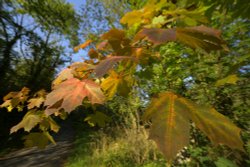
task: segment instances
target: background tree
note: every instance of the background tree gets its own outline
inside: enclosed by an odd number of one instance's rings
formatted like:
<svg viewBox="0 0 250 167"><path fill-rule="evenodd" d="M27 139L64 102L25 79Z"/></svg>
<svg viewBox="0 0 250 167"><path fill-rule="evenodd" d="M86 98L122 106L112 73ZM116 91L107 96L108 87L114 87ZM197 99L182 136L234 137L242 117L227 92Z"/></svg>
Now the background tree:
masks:
<svg viewBox="0 0 250 167"><path fill-rule="evenodd" d="M67 55L73 52L67 47L73 46L78 42L77 37L78 23L78 17L72 6L64 1L49 1L34 0L26 1L4 0L0 2L0 43L0 74L1 78L0 85L0 92L1 102L4 95L11 90L18 90L25 86L30 88L33 92L42 89L50 90L51 89L50 85L57 72L58 68L64 66L65 63L70 61L72 59ZM9 119L9 113L1 109L1 139L3 144L7 141L9 128L18 122L23 115L23 113L11 113L11 119ZM60 41L66 41L63 43Z"/></svg>

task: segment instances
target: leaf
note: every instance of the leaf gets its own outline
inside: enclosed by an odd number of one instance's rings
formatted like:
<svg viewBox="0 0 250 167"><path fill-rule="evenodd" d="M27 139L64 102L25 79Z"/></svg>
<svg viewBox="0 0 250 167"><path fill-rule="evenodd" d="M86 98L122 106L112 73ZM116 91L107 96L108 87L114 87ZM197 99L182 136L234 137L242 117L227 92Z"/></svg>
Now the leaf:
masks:
<svg viewBox="0 0 250 167"><path fill-rule="evenodd" d="M68 79L73 78L72 69L68 68L67 68L63 70L58 74L58 75L56 79L52 82L52 86L53 88L58 85L64 81Z"/></svg>
<svg viewBox="0 0 250 167"><path fill-rule="evenodd" d="M125 34L124 30L114 29L112 29L102 35L101 38L104 40L108 40L109 42L112 41L121 41L125 38Z"/></svg>
<svg viewBox="0 0 250 167"><path fill-rule="evenodd" d="M49 140L47 136L43 133L40 133L36 132L34 133L30 133L22 138L24 141L25 139L24 145L27 147L31 147L36 146L41 149L45 148L48 144Z"/></svg>
<svg viewBox="0 0 250 167"><path fill-rule="evenodd" d="M106 123L111 121L111 118L105 114L101 112L96 111L94 114L91 114L87 116L87 117L83 120L87 122L92 126L98 125L100 127L104 127Z"/></svg>
<svg viewBox="0 0 250 167"><path fill-rule="evenodd" d="M45 131L47 132L43 132L43 134L47 137L49 141L55 145L56 145L56 143L53 137L53 136L50 135L49 132Z"/></svg>
<svg viewBox="0 0 250 167"><path fill-rule="evenodd" d="M18 105L21 104L23 104L28 99L28 95L30 91L28 88L24 87L23 87L21 91L17 92L12 92L8 93L4 98L3 97L4 103L0 105L1 108L5 107L6 109L7 107L8 112L11 112L14 108L18 108L18 111L22 111L22 106Z"/></svg>
<svg viewBox="0 0 250 167"><path fill-rule="evenodd" d="M164 16L160 15L161 16L154 17L152 21L152 24L156 25L160 25L165 23L166 21Z"/></svg>
<svg viewBox="0 0 250 167"><path fill-rule="evenodd" d="M91 48L88 53L89 57L92 59L98 58L99 56L98 52L94 49L92 48Z"/></svg>
<svg viewBox="0 0 250 167"><path fill-rule="evenodd" d="M112 99L116 92L117 93L120 95L124 96L128 95L130 88L131 82L132 82L130 77L121 75L122 74L118 74L114 71L111 71L110 75L106 79L105 78L101 84L102 89L106 92L108 99Z"/></svg>
<svg viewBox="0 0 250 167"><path fill-rule="evenodd" d="M220 36L221 34L222 33L218 30L204 26L195 26L197 27L181 28L176 28L176 34L177 40L191 47L192 48L201 48L208 52L214 50L222 50L220 49L228 50L228 49L225 44L225 43Z"/></svg>
<svg viewBox="0 0 250 167"><path fill-rule="evenodd" d="M139 23L142 21L143 13L143 11L141 10L134 10L130 12L128 12L121 18L120 23L125 24L129 25L127 26L130 27L134 25L134 24Z"/></svg>
<svg viewBox="0 0 250 167"><path fill-rule="evenodd" d="M226 84L236 84L236 82L240 79L236 76L238 75L233 74L235 75L230 75L225 78L218 80L215 84L215 86L220 87L218 86L222 86Z"/></svg>
<svg viewBox="0 0 250 167"><path fill-rule="evenodd" d="M236 164L228 159L221 157L220 158L219 157L217 161L215 161L215 163L216 167L238 167Z"/></svg>
<svg viewBox="0 0 250 167"><path fill-rule="evenodd" d="M133 59L133 57L127 56L112 56L108 57L100 62L96 67L94 70L95 76L97 77L101 77L105 75L117 62L127 59Z"/></svg>
<svg viewBox="0 0 250 167"><path fill-rule="evenodd" d="M39 108L41 105L45 100L43 97L39 97L37 98L33 98L28 101L29 102L28 107L28 109L32 109L36 107Z"/></svg>
<svg viewBox="0 0 250 167"><path fill-rule="evenodd" d="M77 62L73 63L70 67L71 71L72 69L71 73L72 73L74 77L81 79L86 78L88 78L90 74L93 70L94 69L94 65L83 62Z"/></svg>
<svg viewBox="0 0 250 167"><path fill-rule="evenodd" d="M185 106L181 105L176 101L178 97L174 94L170 92L162 93L156 98L153 98L148 108L144 114L143 117L144 120L152 120L152 125L150 128L150 135L149 137L155 141L158 147L163 153L168 161L174 158L179 151L185 146L189 144L189 118Z"/></svg>
<svg viewBox="0 0 250 167"><path fill-rule="evenodd" d="M219 113L213 108L204 106L198 105L185 98L178 96L171 92L164 92L159 94L159 96L152 99L151 103L146 111L143 116L143 119L147 121L152 119L152 124L150 130L150 138L154 140L157 144L158 148L162 151L168 161L175 157L176 153L186 145L188 144L189 134L189 121L192 120L201 131L206 134L213 144L217 145L220 144L224 144L232 148L238 149L244 151L243 147L243 143L240 137L240 129L233 124L228 118Z"/></svg>
<svg viewBox="0 0 250 167"><path fill-rule="evenodd" d="M41 122L41 118L39 114L41 114L37 111L32 110L28 112L27 112L23 118L21 122L11 128L10 133L14 133L15 132L22 128L24 128L24 130L28 132L33 128L40 122Z"/></svg>
<svg viewBox="0 0 250 167"><path fill-rule="evenodd" d="M236 126L226 117L218 112L213 108L205 106L197 105L194 103L184 98L179 98L179 100L182 104L186 105L189 110L191 119L202 132L210 139L212 143L216 145L220 144L224 144L234 149L240 149L238 150L244 151L243 147L243 143L240 136L241 129Z"/></svg>
<svg viewBox="0 0 250 167"><path fill-rule="evenodd" d="M150 41L157 45L173 41L179 41L191 47L192 48L199 48L203 49L208 52L214 50L219 50L221 49L228 50L228 49L225 44L225 43L220 36L220 31L215 29L204 26L198 26L194 27L183 28L169 29L159 29L157 28L143 29L136 35L134 40L137 41L145 37Z"/></svg>
<svg viewBox="0 0 250 167"><path fill-rule="evenodd" d="M51 130L57 133L59 131L60 127L49 115L48 119L50 127Z"/></svg>
<svg viewBox="0 0 250 167"><path fill-rule="evenodd" d="M136 35L134 40L137 41L143 39L145 37L150 41L157 45L172 41L176 41L176 33L175 29L169 29L151 28L144 28L138 33Z"/></svg>
<svg viewBox="0 0 250 167"><path fill-rule="evenodd" d="M56 89L47 95L46 100L44 106L48 106L45 112L48 115L50 115L57 111L55 110L50 110L51 107L55 108L59 111L60 109L64 109L65 111L69 113L73 111L76 107L82 105L82 103L85 97L88 97L88 99L92 104L96 103L101 104L105 101L105 97L102 92L99 85L94 82L90 80L85 79L81 81L81 80L75 78L71 78L57 86ZM55 107L52 106L55 105L55 104L60 101L61 101L59 105Z"/></svg>
<svg viewBox="0 0 250 167"><path fill-rule="evenodd" d="M2 108L6 108L8 112L10 112L16 107L12 106L11 100L7 100L2 104L0 106Z"/></svg>
<svg viewBox="0 0 250 167"><path fill-rule="evenodd" d="M102 35L102 39L107 40L108 43L114 51L116 55L129 55L128 52L129 54L131 50L130 45L130 39L126 38L126 35L124 30L114 29L112 29Z"/></svg>
<svg viewBox="0 0 250 167"><path fill-rule="evenodd" d="M90 45L92 42L92 40L87 40L87 41L75 47L74 48L74 52L77 52L81 49L83 49Z"/></svg>

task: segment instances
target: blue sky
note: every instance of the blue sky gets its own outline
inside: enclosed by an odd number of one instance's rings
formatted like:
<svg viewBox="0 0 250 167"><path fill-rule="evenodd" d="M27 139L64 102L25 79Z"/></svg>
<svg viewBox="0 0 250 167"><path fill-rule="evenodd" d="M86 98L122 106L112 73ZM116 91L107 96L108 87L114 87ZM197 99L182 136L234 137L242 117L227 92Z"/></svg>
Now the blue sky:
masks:
<svg viewBox="0 0 250 167"><path fill-rule="evenodd" d="M87 53L85 50L79 50L79 51L78 53L74 53L72 56L72 60L73 62L82 61L82 57L83 59ZM85 0L66 0L66 2L68 2L72 4L77 11L79 11L81 6L85 3Z"/></svg>

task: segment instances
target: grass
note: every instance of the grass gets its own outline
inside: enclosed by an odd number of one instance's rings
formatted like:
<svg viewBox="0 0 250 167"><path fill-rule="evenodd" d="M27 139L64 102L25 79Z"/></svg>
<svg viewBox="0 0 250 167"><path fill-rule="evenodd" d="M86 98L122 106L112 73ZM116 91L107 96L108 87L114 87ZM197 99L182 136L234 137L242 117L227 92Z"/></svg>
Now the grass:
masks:
<svg viewBox="0 0 250 167"><path fill-rule="evenodd" d="M119 127L113 128L107 128L105 131L100 129L96 131L88 130L79 131L75 144L73 155L69 158L66 167L130 167L161 167L166 166L166 162L162 156L157 150L155 144L151 141L147 139L147 133L144 128L136 129L126 129Z"/></svg>

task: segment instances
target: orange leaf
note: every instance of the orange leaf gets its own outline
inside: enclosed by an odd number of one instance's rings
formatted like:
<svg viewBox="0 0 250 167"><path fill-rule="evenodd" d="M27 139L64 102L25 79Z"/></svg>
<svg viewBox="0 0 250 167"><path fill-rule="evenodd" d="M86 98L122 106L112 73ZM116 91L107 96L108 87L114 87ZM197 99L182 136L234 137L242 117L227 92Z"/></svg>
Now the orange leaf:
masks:
<svg viewBox="0 0 250 167"><path fill-rule="evenodd" d="M87 41L75 47L74 48L74 52L77 52L81 49L83 49L90 45L92 42L92 40L87 40Z"/></svg>
<svg viewBox="0 0 250 167"><path fill-rule="evenodd" d="M67 112L69 113L73 111L76 107L82 105L82 103L85 97L88 97L88 99L92 104L97 103L101 104L105 101L105 97L102 92L99 85L94 82L90 80L85 79L81 81L81 80L75 78L71 78L62 83L56 87L57 88L47 95L46 100L44 105L49 107L45 110L46 114L49 115L53 114L56 110L54 109L52 111L48 110L51 108L56 108L58 110L63 109ZM59 102L61 103L56 107L52 107L54 105Z"/></svg>

